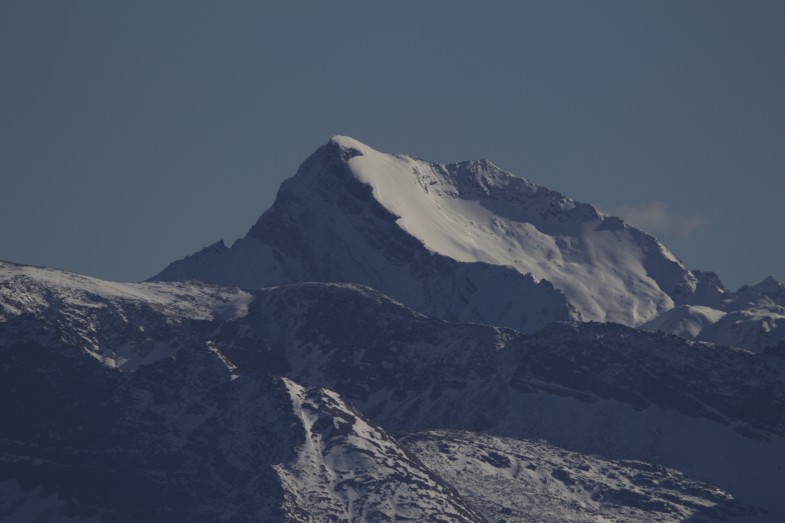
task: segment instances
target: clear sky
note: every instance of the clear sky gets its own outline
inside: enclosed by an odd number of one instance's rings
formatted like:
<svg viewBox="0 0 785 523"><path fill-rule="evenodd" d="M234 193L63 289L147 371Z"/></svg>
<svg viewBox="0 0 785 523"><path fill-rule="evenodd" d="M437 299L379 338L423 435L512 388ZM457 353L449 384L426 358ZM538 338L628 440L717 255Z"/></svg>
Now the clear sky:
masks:
<svg viewBox="0 0 785 523"><path fill-rule="evenodd" d="M170 262L222 238L230 242L243 235L272 202L279 183L293 174L300 162L333 134L348 134L382 151L401 152L436 161L488 158L505 169L621 216L659 237L688 267L716 270L730 288L769 276L785 278L785 1L490 1L300 2L132 1L0 1L0 259L63 268L110 279L137 280L152 276Z"/></svg>

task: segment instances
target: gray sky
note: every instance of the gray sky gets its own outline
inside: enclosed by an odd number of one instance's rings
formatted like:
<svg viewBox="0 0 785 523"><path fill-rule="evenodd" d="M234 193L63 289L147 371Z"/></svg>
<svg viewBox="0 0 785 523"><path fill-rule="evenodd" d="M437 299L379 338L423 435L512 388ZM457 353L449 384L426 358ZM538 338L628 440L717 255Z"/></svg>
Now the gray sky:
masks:
<svg viewBox="0 0 785 523"><path fill-rule="evenodd" d="M170 262L224 237L229 242L245 234L259 215L271 205L279 182L293 174L301 161L333 134L347 134L386 152L402 152L438 162L486 157L510 171L624 217L656 235L691 268L716 269L729 287L756 282L769 274L785 281L785 1L466 2L462 1L392 2L62 2L4 1L0 3L0 259L63 268L110 279L137 280L151 276Z"/></svg>

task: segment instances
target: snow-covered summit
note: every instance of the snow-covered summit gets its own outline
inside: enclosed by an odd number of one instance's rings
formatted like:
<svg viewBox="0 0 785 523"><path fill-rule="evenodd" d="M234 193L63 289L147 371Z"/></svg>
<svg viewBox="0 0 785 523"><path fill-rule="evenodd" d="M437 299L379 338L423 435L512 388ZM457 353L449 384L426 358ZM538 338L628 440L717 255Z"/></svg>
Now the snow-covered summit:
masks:
<svg viewBox="0 0 785 523"><path fill-rule="evenodd" d="M349 159L349 166L358 179L371 187L377 201L399 218L397 224L433 251L463 262L480 262L513 267L521 273L548 280L564 293L586 320L613 321L634 325L650 317L657 311L670 308L677 294L694 290L695 280L678 259L653 237L626 225L618 218L604 216L591 206L577 202L561 194L504 171L488 161L470 161L444 165L427 163L405 156L385 155L364 146L362 155Z"/></svg>
<svg viewBox="0 0 785 523"><path fill-rule="evenodd" d="M365 154L367 152L376 152L371 147L351 137L343 135L335 135L330 138L328 143L344 149L352 149L357 151L361 154Z"/></svg>
<svg viewBox="0 0 785 523"><path fill-rule="evenodd" d="M657 239L585 204L511 174L485 160L444 164L427 162L406 155L382 153L354 139L336 135L303 163L295 176L282 183L274 206L263 215L246 236L227 249L220 243L170 265L154 279L170 280L191 279L242 286L262 286L300 281L349 281L373 286L412 307L440 317L504 325L527 330L558 319L576 318L639 325L694 294L697 280Z"/></svg>

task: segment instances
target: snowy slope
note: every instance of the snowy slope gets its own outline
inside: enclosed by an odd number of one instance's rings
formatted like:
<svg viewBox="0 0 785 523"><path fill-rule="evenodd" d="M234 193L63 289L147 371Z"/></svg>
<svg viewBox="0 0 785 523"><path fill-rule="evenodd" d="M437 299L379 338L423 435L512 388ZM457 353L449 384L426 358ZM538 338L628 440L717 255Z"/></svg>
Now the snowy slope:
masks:
<svg viewBox="0 0 785 523"><path fill-rule="evenodd" d="M295 459L276 467L287 494L288 513L308 512L307 521L411 521L482 522L482 518L459 499L455 490L428 469L380 428L372 425L358 412L342 400L336 393L322 389L306 389L287 379L286 385L292 400L294 410L302 421L306 436L305 442L299 447Z"/></svg>
<svg viewBox="0 0 785 523"><path fill-rule="evenodd" d="M712 299L704 300L712 306L682 305L661 314L640 327L645 330L670 332L686 338L743 348L759 352L785 338L785 286L770 276L759 284L743 287L735 292L726 291L720 284L720 292L715 293Z"/></svg>
<svg viewBox="0 0 785 523"><path fill-rule="evenodd" d="M193 334L186 329L177 332L172 328L183 323L204 322L217 319L231 319L245 314L252 295L242 290L195 283L121 283L105 281L64 271L0 262L0 327L19 317L45 317L50 329L23 333L27 337L40 339L57 335L65 342L80 346L86 353L109 366L131 371L142 365L172 356L185 341L179 334L189 337Z"/></svg>
<svg viewBox="0 0 785 523"><path fill-rule="evenodd" d="M274 206L262 216L247 236L228 248L220 242L171 265L154 278L161 280L198 280L251 287L301 281L341 281L367 284L414 308L441 318L484 322L532 331L550 321L574 318L638 325L694 295L697 279L655 238L560 194L510 174L483 160L438 165L402 155L383 154L351 138L337 136L307 159L294 177L282 183Z"/></svg>
<svg viewBox="0 0 785 523"><path fill-rule="evenodd" d="M705 328L717 322L725 316L726 312L711 307L692 305L680 305L663 313L640 326L642 330L669 332L688 339L696 339Z"/></svg>
<svg viewBox="0 0 785 523"><path fill-rule="evenodd" d="M671 295L693 284L692 277L675 257L652 237L626 225L617 218L603 216L589 205L576 202L560 194L503 171L488 161L474 161L443 165L429 163L406 156L383 154L351 138L334 136L333 142L348 150L360 151L347 163L357 179L371 187L375 198L388 210L399 218L397 224L431 250L462 262L480 262L513 267L523 274L532 273L537 279L546 279L564 292L586 320L611 321L634 325L673 305Z"/></svg>
<svg viewBox="0 0 785 523"><path fill-rule="evenodd" d="M640 461L607 459L597 455L574 452L540 441L508 438L463 431L432 431L407 435L403 443L425 463L467 495L467 500L479 508L489 521L605 523L611 521L681 522L686 521L754 521L766 518L761 512L734 499L732 495L720 489L684 476L680 471Z"/></svg>

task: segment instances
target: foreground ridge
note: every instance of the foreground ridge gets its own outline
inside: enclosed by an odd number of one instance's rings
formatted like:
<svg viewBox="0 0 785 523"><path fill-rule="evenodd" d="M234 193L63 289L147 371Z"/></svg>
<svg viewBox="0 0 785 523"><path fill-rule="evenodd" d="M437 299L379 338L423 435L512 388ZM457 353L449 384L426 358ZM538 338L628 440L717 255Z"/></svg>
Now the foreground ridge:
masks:
<svg viewBox="0 0 785 523"><path fill-rule="evenodd" d="M447 322L425 316L368 287L354 284L306 283L243 291L198 283L116 284L59 271L0 263L0 414L7 422L0 425L0 512L4 521L176 521L229 518L235 521L320 521L331 517L354 521L392 521L401 516L434 521L599 521L601 516L623 521L782 521L785 509L779 492L785 468L785 360L777 349L755 354L611 324L556 322L532 336L494 326ZM152 359L144 356L160 345L169 348ZM133 366L104 356L121 352Z"/></svg>

